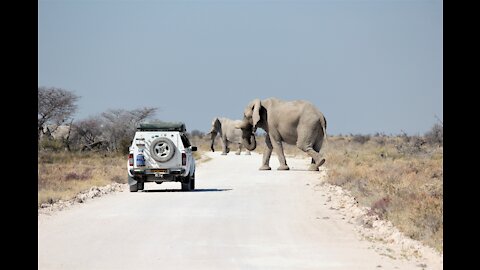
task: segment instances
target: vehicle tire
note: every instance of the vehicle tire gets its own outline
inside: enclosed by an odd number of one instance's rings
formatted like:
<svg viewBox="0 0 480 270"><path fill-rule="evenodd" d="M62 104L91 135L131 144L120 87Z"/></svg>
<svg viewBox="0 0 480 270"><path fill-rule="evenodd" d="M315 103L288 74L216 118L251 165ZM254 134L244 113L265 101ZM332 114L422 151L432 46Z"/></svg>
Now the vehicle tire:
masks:
<svg viewBox="0 0 480 270"><path fill-rule="evenodd" d="M169 160L173 157L175 152L175 148L176 148L173 142L169 139L165 137L161 137L154 139L150 144L150 151L151 157L155 160L159 162L165 162Z"/></svg>
<svg viewBox="0 0 480 270"><path fill-rule="evenodd" d="M135 185L129 185L130 189L130 192L137 192L138 191L137 184L133 184Z"/></svg>
<svg viewBox="0 0 480 270"><path fill-rule="evenodd" d="M191 189L191 178L190 176L186 176L181 183L181 187L182 191L190 191Z"/></svg>
<svg viewBox="0 0 480 270"><path fill-rule="evenodd" d="M137 189L140 190L144 190L144 182L137 182Z"/></svg>
<svg viewBox="0 0 480 270"><path fill-rule="evenodd" d="M195 172L194 172L190 179L190 189L192 192L195 188Z"/></svg>
<svg viewBox="0 0 480 270"><path fill-rule="evenodd" d="M138 183L134 178L129 175L126 177L128 177L127 181L129 185L130 192L137 192L138 188L137 187L137 183Z"/></svg>

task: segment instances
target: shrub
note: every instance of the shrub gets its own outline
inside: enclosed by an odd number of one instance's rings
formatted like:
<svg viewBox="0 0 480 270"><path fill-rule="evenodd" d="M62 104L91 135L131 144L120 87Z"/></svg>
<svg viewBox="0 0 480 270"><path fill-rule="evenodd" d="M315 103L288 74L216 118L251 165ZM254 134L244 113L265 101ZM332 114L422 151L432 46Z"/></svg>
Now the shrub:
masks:
<svg viewBox="0 0 480 270"><path fill-rule="evenodd" d="M111 178L112 182L121 183L119 184L127 183L127 179L126 177L122 177L118 175L116 175Z"/></svg>
<svg viewBox="0 0 480 270"><path fill-rule="evenodd" d="M437 123L427 132L425 134L425 139L428 144L433 145L439 145L443 146L443 125L441 125Z"/></svg>
<svg viewBox="0 0 480 270"><path fill-rule="evenodd" d="M65 148L65 144L60 140L52 139L44 138L46 139L41 139L39 143L39 149L51 151L63 151Z"/></svg>
<svg viewBox="0 0 480 270"><path fill-rule="evenodd" d="M352 141L362 144L363 144L370 140L370 135L366 135L356 134L357 135L353 135Z"/></svg>
<svg viewBox="0 0 480 270"><path fill-rule="evenodd" d="M368 215L372 215L376 214L377 215L381 218L384 219L387 213L387 209L391 201L389 197L387 196L388 197L384 197L374 202L371 207L368 213Z"/></svg>
<svg viewBox="0 0 480 270"><path fill-rule="evenodd" d="M89 179L91 176L91 174L86 171L82 172L84 173L71 172L67 173L64 178L66 180L82 180Z"/></svg>

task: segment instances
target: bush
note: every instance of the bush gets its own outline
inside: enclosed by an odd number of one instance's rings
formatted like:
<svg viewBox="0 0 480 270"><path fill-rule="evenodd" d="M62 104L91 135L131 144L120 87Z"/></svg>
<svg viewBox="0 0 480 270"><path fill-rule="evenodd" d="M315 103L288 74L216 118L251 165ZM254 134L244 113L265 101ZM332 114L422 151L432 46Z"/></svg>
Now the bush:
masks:
<svg viewBox="0 0 480 270"><path fill-rule="evenodd" d="M44 150L55 151L61 151L65 149L65 145L61 140L51 139L46 138L39 141L39 149Z"/></svg>
<svg viewBox="0 0 480 270"><path fill-rule="evenodd" d="M433 145L439 145L443 146L443 125L441 125L437 123L431 129L431 130L425 133L425 139L428 144Z"/></svg>
<svg viewBox="0 0 480 270"><path fill-rule="evenodd" d="M119 184L127 183L127 177L122 177L118 175L116 175L112 177L111 180L112 182L121 183Z"/></svg>
<svg viewBox="0 0 480 270"><path fill-rule="evenodd" d="M118 151L122 154L129 154L129 147L131 146L132 142L132 138L122 138L119 143L119 147Z"/></svg>
<svg viewBox="0 0 480 270"><path fill-rule="evenodd" d="M356 134L355 136L354 134L352 140L355 142L362 144L363 144L370 140L370 135L366 135Z"/></svg>
<svg viewBox="0 0 480 270"><path fill-rule="evenodd" d="M368 215L377 215L381 218L384 219L388 213L388 211L387 211L391 201L391 199L387 196L388 197L384 197L378 200L373 202L371 207L370 208L369 212L368 210Z"/></svg>
<svg viewBox="0 0 480 270"><path fill-rule="evenodd" d="M91 176L91 174L87 172L80 173L74 172L70 172L66 174L64 178L66 180L82 180L89 179Z"/></svg>
<svg viewBox="0 0 480 270"><path fill-rule="evenodd" d="M374 134L373 138L370 139L379 145L382 146L384 146L386 144L387 140L387 136L385 134L381 133L378 133L378 132Z"/></svg>

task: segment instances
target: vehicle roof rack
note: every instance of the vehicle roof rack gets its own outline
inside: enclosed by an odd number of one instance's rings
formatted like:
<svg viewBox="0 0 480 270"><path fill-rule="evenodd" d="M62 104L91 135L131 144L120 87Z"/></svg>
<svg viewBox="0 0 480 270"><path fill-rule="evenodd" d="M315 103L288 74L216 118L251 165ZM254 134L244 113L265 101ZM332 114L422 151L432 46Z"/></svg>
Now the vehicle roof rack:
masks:
<svg viewBox="0 0 480 270"><path fill-rule="evenodd" d="M140 124L137 128L137 130L142 131L173 131L186 132L186 128L184 123L182 122L157 122L155 123L144 123Z"/></svg>

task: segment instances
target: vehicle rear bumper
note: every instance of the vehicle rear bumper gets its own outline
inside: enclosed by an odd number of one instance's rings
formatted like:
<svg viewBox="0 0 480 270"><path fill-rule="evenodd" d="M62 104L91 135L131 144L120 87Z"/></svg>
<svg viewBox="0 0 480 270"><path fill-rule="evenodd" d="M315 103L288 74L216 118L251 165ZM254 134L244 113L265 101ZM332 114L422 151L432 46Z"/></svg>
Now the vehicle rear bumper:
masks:
<svg viewBox="0 0 480 270"><path fill-rule="evenodd" d="M181 181L182 177L184 177L186 172L185 168L171 168L167 169L134 169L132 172L134 181L145 182L158 182L177 181Z"/></svg>

